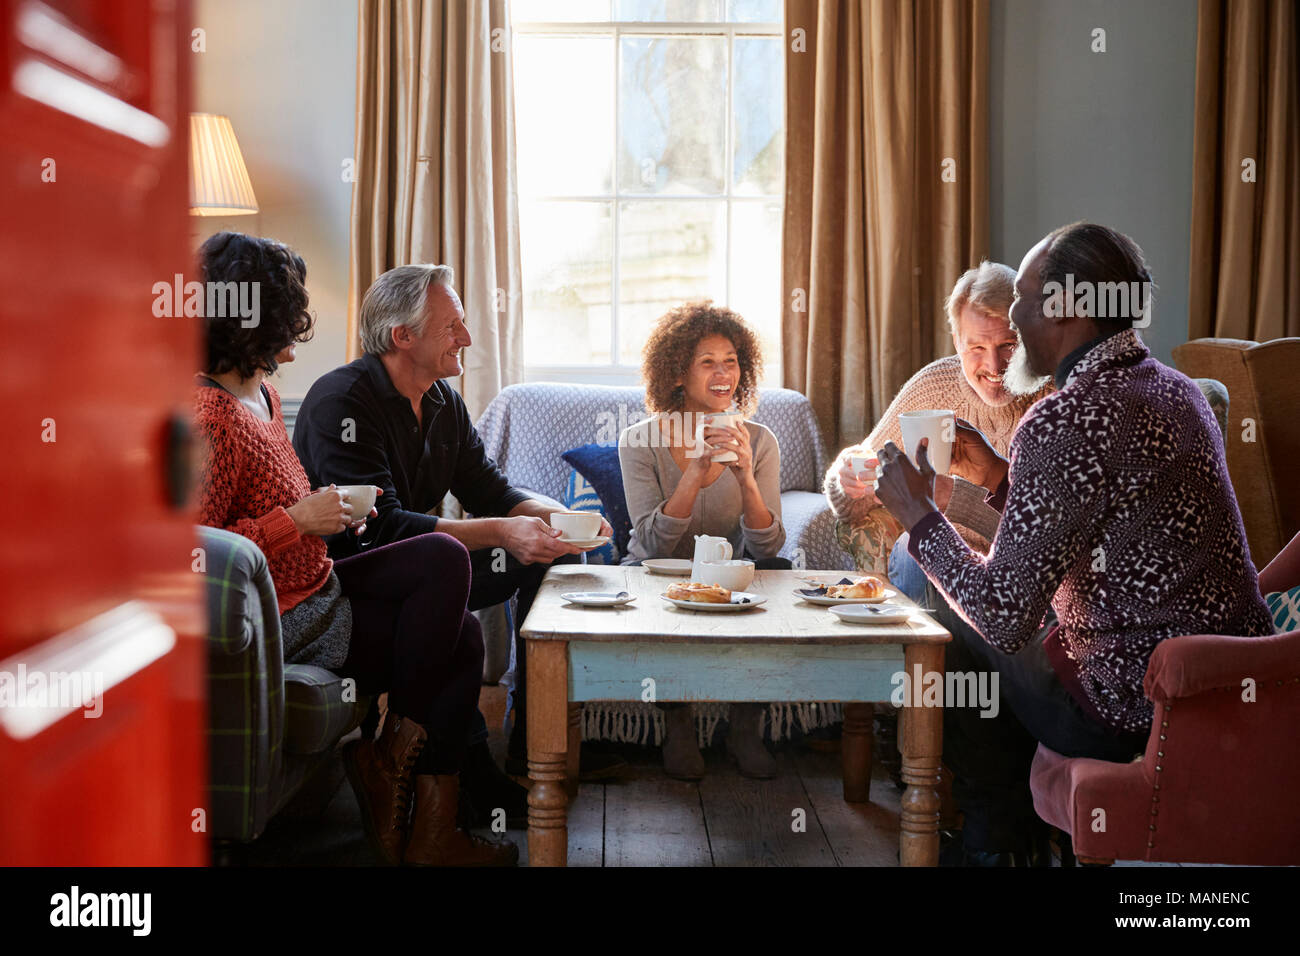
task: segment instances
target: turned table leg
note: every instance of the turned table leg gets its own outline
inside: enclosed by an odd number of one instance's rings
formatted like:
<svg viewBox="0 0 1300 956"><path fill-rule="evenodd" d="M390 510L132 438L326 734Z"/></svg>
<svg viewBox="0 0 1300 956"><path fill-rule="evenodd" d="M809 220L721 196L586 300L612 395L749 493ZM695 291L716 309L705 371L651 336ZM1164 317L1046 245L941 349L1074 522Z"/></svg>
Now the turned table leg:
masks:
<svg viewBox="0 0 1300 956"><path fill-rule="evenodd" d="M531 639L526 642L527 668L528 763L530 780L528 845L530 866L567 866L567 794L569 722L567 642Z"/></svg>
<svg viewBox="0 0 1300 956"><path fill-rule="evenodd" d="M903 866L937 866L939 847L938 829L941 805L939 791L942 752L943 708L938 706L919 706L912 700L905 700L900 717L900 748L902 756L902 777L906 785L901 804L900 861ZM908 675L937 673L942 682L945 650L942 644L908 644L905 649L905 668ZM920 688L912 688L913 693L920 697Z"/></svg>
<svg viewBox="0 0 1300 956"><path fill-rule="evenodd" d="M582 703L569 702L568 707L566 782L566 791L570 799L576 798L578 790L580 773Z"/></svg>
<svg viewBox="0 0 1300 956"><path fill-rule="evenodd" d="M873 705L865 703L845 703L844 712L841 753L844 801L849 802L868 802L873 746Z"/></svg>

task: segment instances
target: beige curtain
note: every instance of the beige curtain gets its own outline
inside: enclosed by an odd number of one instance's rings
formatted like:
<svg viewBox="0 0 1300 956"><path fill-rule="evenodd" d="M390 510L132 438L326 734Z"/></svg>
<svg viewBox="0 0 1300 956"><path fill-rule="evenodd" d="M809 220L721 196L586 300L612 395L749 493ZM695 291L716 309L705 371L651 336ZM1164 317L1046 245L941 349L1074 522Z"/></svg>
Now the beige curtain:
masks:
<svg viewBox="0 0 1300 956"><path fill-rule="evenodd" d="M517 195L514 171L514 118L507 0L359 0L356 142L356 180L352 197L349 293L349 358L360 354L357 324L360 303L372 280L388 269L415 261L453 265L473 344L465 353L465 374L457 385L475 417L504 385L522 380L521 303Z"/></svg>
<svg viewBox="0 0 1300 956"><path fill-rule="evenodd" d="M838 448L862 440L902 383L924 364L951 350L942 303L956 278L988 252L988 73L989 17L987 0L927 0L859 3L854 0L787 0L787 161L783 278L783 362L785 385L809 394L827 441Z"/></svg>
<svg viewBox="0 0 1300 956"><path fill-rule="evenodd" d="M1261 341L1300 334L1300 77L1297 72L1298 38L1295 0L1203 0L1199 3L1193 177L1193 204L1189 336L1234 338Z"/></svg>

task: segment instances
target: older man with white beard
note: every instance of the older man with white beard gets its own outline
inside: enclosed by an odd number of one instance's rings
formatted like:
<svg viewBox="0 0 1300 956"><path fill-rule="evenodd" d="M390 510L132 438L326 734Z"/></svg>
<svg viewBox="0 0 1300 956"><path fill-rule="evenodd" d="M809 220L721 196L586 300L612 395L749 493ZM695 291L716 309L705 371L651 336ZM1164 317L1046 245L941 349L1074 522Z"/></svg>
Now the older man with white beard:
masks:
<svg viewBox="0 0 1300 956"><path fill-rule="evenodd" d="M1053 231L1026 254L1016 279L1016 300L1009 314L1022 339L1004 377L1011 391L1030 391L1050 376L1058 387L1025 415L1004 458L973 428L959 426L954 456L977 483L990 488L989 505L1002 514L988 556L971 550L935 506L934 476L923 441L915 467L893 442L880 450L879 500L909 532L908 552L929 579L924 599L954 638L945 650L947 671L996 674L1003 707L989 720L969 708L947 707L944 714L944 762L954 774L954 797L965 815L964 862L981 865L1050 864L1027 781L1038 742L1065 756L1126 762L1145 747L1154 714L1142 684L1153 649L1166 638L1191 634L1258 636L1272 633L1226 466L1222 436L1204 396L1192 381L1154 359L1133 327L1133 319L1149 317L1151 278L1140 249L1130 238L1098 224L1076 223ZM1140 290L1118 314L1111 312L1099 290L1123 286Z"/></svg>
<svg viewBox="0 0 1300 956"><path fill-rule="evenodd" d="M850 455L880 449L889 441L901 445L900 413L928 409L950 409L985 435L1000 454L1006 455L1015 427L1034 401L1051 391L1050 382L1028 395L1013 395L1002 380L1019 339L1007 316L1012 305L1015 271L1006 265L984 261L959 277L945 305L956 353L926 365L905 384L861 446L845 449L830 466L823 489L838 520L839 542L862 570L885 574L891 570L890 554L904 530L880 503L869 482L863 482L850 466ZM937 501L967 543L979 551L986 551L998 516L984 504L986 490L972 483L959 462L952 465L953 478L943 477L936 486ZM873 469L877 462L873 457L867 464Z"/></svg>

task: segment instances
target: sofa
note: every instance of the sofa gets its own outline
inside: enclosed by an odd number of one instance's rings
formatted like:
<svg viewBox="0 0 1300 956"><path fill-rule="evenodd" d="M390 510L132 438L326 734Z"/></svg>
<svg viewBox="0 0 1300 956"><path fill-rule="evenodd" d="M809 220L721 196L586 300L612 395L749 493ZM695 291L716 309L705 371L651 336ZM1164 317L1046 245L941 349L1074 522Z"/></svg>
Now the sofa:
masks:
<svg viewBox="0 0 1300 956"><path fill-rule="evenodd" d="M1229 472L1242 515L1252 558L1257 567L1264 567L1300 529L1300 480L1295 467L1300 458L1300 380L1294 373L1300 365L1300 338L1292 337L1262 343L1226 338L1201 338L1184 343L1172 351L1177 368L1190 376L1214 377L1225 385L1231 398L1231 422L1225 433L1225 450Z"/></svg>
<svg viewBox="0 0 1300 956"><path fill-rule="evenodd" d="M475 425L486 449L514 486L565 504L572 468L561 456L568 450L592 444L616 448L618 436L625 427L646 417L643 387L529 383L507 386L488 406ZM852 570L853 562L836 541L833 515L820 488L828 458L811 405L804 394L781 388L760 389L759 402L751 419L772 429L781 449L781 506L787 537L780 554L798 567L822 570ZM659 710L648 705L617 705L584 707L584 737L640 743L659 743L663 729ZM772 707L766 725L769 736L780 740L797 725L807 730L841 719L838 705L780 704ZM507 618L481 615L488 660L503 662L512 645ZM696 705L701 741L708 742L725 716L725 705Z"/></svg>
<svg viewBox="0 0 1300 956"><path fill-rule="evenodd" d="M646 417L643 387L533 383L508 386L488 405L476 426L488 452L513 485L563 502L572 467L560 457L569 449L591 444L616 446L619 433L629 425ZM831 512L819 488L828 459L811 405L805 395L788 389L762 389L752 420L771 428L781 449L781 506L788 539L779 554L804 567L829 570L852 569L851 561L836 544Z"/></svg>
<svg viewBox="0 0 1300 956"><path fill-rule="evenodd" d="M256 840L273 816L286 806L328 757L339 740L361 724L370 709L371 699L356 695L353 687L323 667L284 664L276 595L264 554L250 539L220 529L198 527L206 586L208 621L209 755L208 832L222 858L224 850Z"/></svg>

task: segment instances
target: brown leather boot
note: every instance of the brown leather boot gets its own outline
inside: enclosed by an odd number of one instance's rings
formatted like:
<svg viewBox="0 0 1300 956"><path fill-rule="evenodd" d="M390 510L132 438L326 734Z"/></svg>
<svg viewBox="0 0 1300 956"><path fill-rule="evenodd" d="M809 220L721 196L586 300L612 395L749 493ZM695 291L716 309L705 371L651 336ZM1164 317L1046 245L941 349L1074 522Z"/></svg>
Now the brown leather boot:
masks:
<svg viewBox="0 0 1300 956"><path fill-rule="evenodd" d="M374 848L387 865L399 865L408 835L411 808L413 767L426 742L427 734L418 723L388 711L379 739L352 741L343 750L344 764L360 805L363 825Z"/></svg>
<svg viewBox="0 0 1300 956"><path fill-rule="evenodd" d="M514 866L518 861L518 849L512 842L505 840L498 842L486 840L457 829L457 810L459 795L459 778L457 774L439 775L420 775L415 776L416 795L412 829L403 860L407 865L465 867Z"/></svg>

